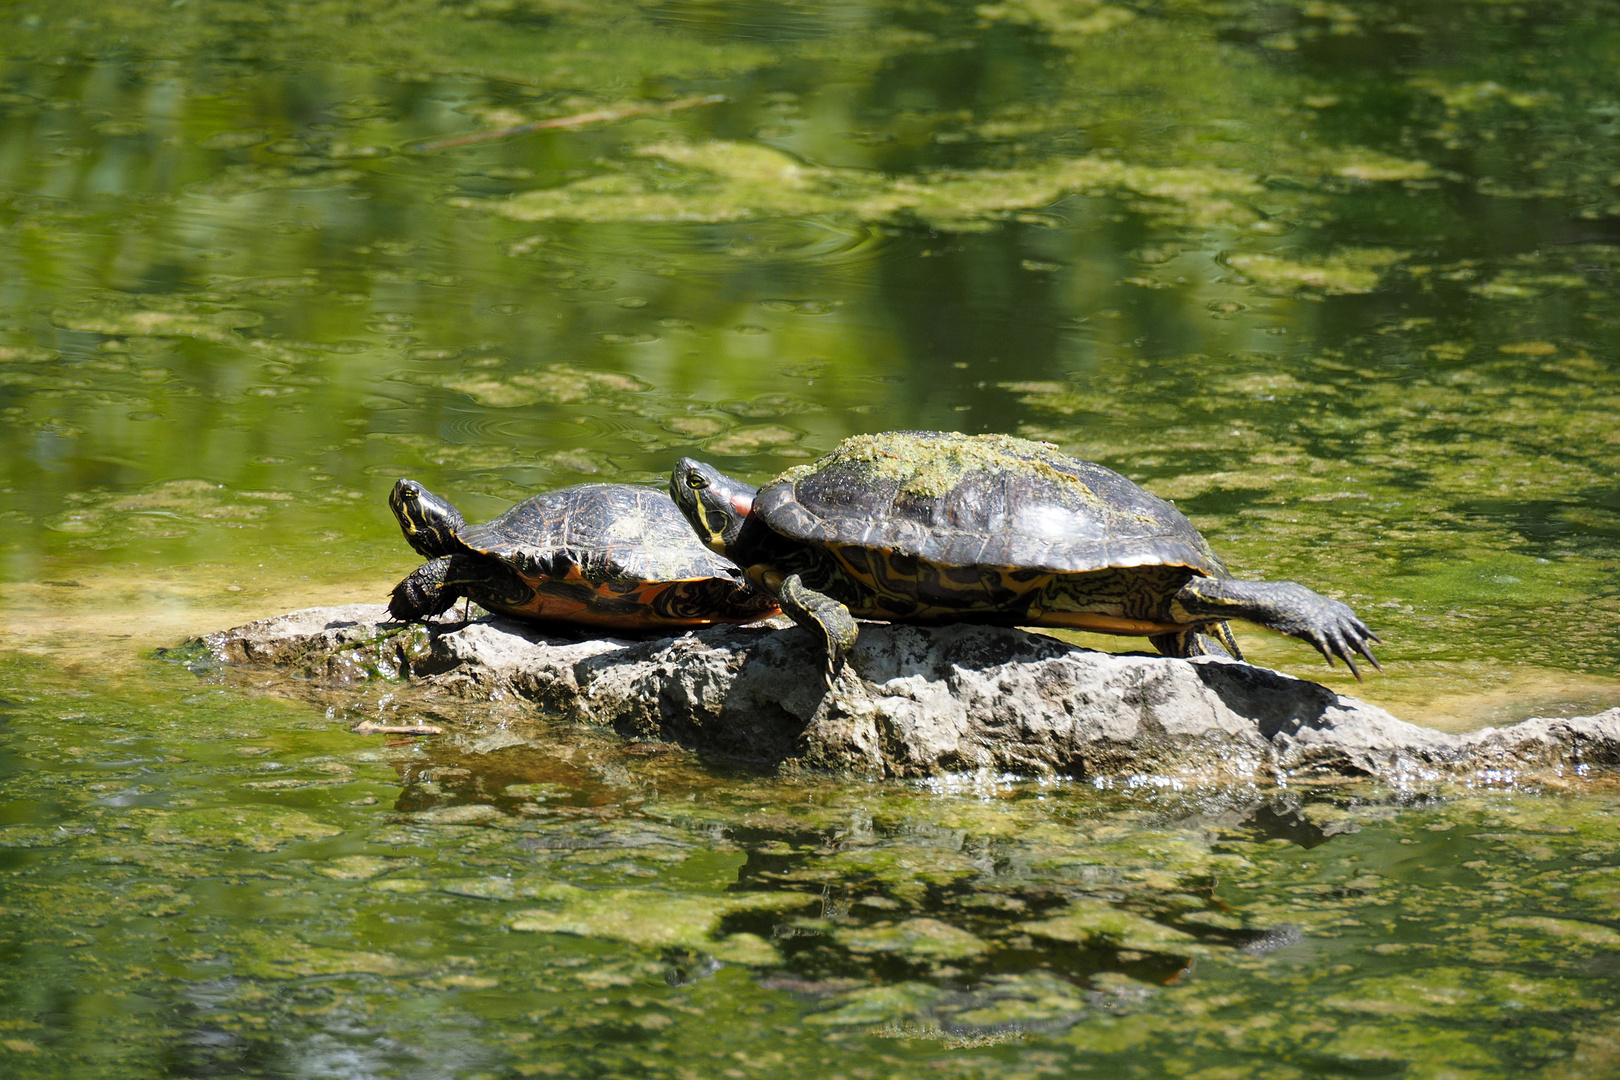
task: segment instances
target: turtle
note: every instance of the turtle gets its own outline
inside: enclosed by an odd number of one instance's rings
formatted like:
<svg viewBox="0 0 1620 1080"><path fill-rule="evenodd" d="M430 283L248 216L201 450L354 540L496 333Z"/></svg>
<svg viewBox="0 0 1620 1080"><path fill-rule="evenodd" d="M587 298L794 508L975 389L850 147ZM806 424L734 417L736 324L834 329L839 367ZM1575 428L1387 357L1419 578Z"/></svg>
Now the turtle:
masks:
<svg viewBox="0 0 1620 1080"><path fill-rule="evenodd" d="M750 622L778 612L776 600L749 584L736 566L700 544L683 516L662 490L625 484L593 483L562 488L522 501L488 523L469 526L456 508L412 479L399 479L388 499L408 543L428 560L394 587L389 607L393 618L418 622L447 610L463 595L492 612L540 621L575 624L623 632L681 630L723 622Z"/></svg>
<svg viewBox="0 0 1620 1080"><path fill-rule="evenodd" d="M671 474L671 494L707 546L737 563L756 586L778 599L783 612L825 644L829 685L858 637L856 618L919 624L962 622L1057 627L1145 637L1165 656L1243 656L1227 620L1239 619L1306 641L1332 663L1337 656L1360 681L1357 654L1382 670L1369 645L1380 640L1347 605L1292 582L1235 580L1193 524L1176 507L1108 468L1064 454L1052 445L1009 436L929 431L896 431L848 438L819 460L789 470L758 490L702 462L682 457Z"/></svg>

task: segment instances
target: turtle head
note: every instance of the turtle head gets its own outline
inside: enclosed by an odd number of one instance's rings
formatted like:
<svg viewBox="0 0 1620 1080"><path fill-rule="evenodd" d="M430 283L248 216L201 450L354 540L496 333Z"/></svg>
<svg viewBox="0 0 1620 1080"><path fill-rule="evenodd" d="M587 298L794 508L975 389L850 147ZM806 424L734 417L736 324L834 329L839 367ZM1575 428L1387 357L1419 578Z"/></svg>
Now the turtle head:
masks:
<svg viewBox="0 0 1620 1080"><path fill-rule="evenodd" d="M462 550L455 534L466 525L464 518L451 504L428 491L414 480L401 479L394 485L388 501L407 541L414 550L430 559L452 554Z"/></svg>
<svg viewBox="0 0 1620 1080"><path fill-rule="evenodd" d="M701 541L717 553L727 554L753 513L753 504L757 489L725 475L713 467L689 458L681 458L671 474L670 495L697 532Z"/></svg>

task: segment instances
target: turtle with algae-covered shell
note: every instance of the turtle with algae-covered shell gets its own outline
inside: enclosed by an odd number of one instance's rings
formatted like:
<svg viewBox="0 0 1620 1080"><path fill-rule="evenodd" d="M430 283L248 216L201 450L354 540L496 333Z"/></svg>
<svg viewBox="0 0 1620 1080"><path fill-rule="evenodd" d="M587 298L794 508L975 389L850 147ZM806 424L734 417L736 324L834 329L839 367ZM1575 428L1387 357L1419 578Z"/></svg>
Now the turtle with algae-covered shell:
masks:
<svg viewBox="0 0 1620 1080"><path fill-rule="evenodd" d="M830 673L835 672L857 639L856 617L906 623L972 622L1059 627L1146 637L1166 656L1242 655L1227 622L1237 618L1306 641L1329 659L1340 657L1358 678L1357 654L1378 667L1369 643L1380 640L1348 606L1295 583L1234 580L1197 530L1175 507L1107 468L1063 454L1048 444L1000 435L902 431L852 437L816 462L790 470L757 490L703 463L683 458L672 472L671 495L708 546L743 568L750 581L779 600L782 610L825 642Z"/></svg>
<svg viewBox="0 0 1620 1080"><path fill-rule="evenodd" d="M660 490L621 484L582 484L546 493L521 502L490 522L470 527L456 508L411 479L400 479L391 491L390 504L408 543L429 561L402 580L393 591L389 610L397 620L419 621L447 610L463 595L491 611L533 620L584 625L616 632L676 631L725 622L748 622L776 613L776 600L749 584L735 565L701 545L672 501Z"/></svg>

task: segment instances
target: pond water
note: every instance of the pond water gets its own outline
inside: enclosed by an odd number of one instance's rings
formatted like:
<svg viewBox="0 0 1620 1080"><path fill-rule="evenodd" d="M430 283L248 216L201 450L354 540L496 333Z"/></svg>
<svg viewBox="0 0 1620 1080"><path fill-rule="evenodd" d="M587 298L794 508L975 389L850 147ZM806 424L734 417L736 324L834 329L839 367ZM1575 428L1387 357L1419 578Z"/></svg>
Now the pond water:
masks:
<svg viewBox="0 0 1620 1080"><path fill-rule="evenodd" d="M557 726L421 740L353 736L341 702L291 701L205 680L153 652L193 634L307 605L378 600L415 564L385 505L392 481L411 475L479 520L536 491L590 479L656 483L685 454L759 481L861 432L910 426L1026 435L1118 469L1185 509L1239 576L1297 580L1351 603L1382 636L1386 673L1359 686L1297 643L1239 630L1250 657L1451 730L1620 705L1620 33L1603 3L931 2L178 0L21 0L0 12L0 1071L17 1076L353 1077L1094 1075L1106 1077L1611 1076L1620 1073L1620 799L1600 780L1550 792L1501 783L1392 791L1361 785L1190 791L1150 779L967 777L909 786L770 775ZM606 110L626 115L468 145L431 145L466 132Z"/></svg>

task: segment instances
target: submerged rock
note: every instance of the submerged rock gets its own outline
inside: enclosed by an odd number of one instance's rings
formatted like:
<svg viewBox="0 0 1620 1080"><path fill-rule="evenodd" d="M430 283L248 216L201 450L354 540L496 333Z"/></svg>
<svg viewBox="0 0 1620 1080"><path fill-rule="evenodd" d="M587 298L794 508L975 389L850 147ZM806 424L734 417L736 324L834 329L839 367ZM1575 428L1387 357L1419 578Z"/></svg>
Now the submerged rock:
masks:
<svg viewBox="0 0 1620 1080"><path fill-rule="evenodd" d="M807 633L761 626L723 627L652 641L550 638L535 626L498 618L406 625L391 621L382 604L302 610L213 634L191 646L243 673L273 669L321 691L383 681L403 700L448 717L514 712L610 728L627 738L675 742L706 754L773 764L908 778L980 770L1099 778L1266 779L1324 774L1372 776L1394 781L1451 775L1506 780L1571 775L1620 764L1620 708L1582 719L1540 719L1458 735L1412 725L1321 685L1249 665L1211 658L1186 659L1099 653L1019 629L962 625L936 627L867 624L838 684L828 692L821 675L822 654Z"/></svg>

